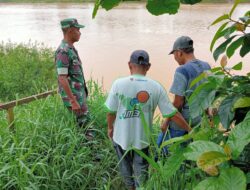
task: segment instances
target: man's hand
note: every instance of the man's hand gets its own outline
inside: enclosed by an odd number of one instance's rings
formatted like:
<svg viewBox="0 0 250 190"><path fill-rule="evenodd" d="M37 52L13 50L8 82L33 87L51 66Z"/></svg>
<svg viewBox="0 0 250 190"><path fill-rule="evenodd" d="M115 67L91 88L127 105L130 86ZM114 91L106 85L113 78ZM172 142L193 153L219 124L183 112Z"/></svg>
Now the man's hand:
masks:
<svg viewBox="0 0 250 190"><path fill-rule="evenodd" d="M112 128L108 127L108 136L112 141L113 137L113 126Z"/></svg>
<svg viewBox="0 0 250 190"><path fill-rule="evenodd" d="M161 126L161 131L164 133L167 131L168 127L169 120L168 119L164 120L164 121Z"/></svg>
<svg viewBox="0 0 250 190"><path fill-rule="evenodd" d="M81 108L79 104L76 100L72 100L70 101L72 108L72 109L75 113L80 114L81 110Z"/></svg>

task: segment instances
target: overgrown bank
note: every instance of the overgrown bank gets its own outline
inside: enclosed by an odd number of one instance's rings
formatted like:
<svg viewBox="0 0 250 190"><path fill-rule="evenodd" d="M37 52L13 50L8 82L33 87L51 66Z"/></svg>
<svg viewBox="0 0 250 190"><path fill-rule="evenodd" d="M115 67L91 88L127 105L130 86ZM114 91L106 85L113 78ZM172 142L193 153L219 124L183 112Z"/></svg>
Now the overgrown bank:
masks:
<svg viewBox="0 0 250 190"><path fill-rule="evenodd" d="M0 3L80 3L91 2L95 2L95 0L1 0ZM202 3L233 3L233 1L229 0L202 0L201 4ZM125 0L123 1L132 2L146 2L146 0ZM250 3L250 0L243 0L240 2L245 3Z"/></svg>

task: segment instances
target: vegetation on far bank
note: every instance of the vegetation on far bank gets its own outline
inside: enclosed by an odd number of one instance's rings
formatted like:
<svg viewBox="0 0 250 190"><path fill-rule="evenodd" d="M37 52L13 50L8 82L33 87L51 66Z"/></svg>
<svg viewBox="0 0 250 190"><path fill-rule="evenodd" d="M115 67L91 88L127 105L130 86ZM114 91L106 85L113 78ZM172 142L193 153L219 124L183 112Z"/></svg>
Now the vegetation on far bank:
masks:
<svg viewBox="0 0 250 190"><path fill-rule="evenodd" d="M46 47L42 44L32 43L30 42L26 44L15 44L10 42L8 43L1 43L0 46L0 87L0 102L4 102L36 94L44 91L49 90L56 86L57 84L54 60L54 53L52 49Z"/></svg>
<svg viewBox="0 0 250 190"><path fill-rule="evenodd" d="M91 2L95 2L95 0L0 0L0 3L80 3ZM233 1L231 0L202 0L201 3L233 3ZM146 2L146 0L125 0L123 1L132 2ZM240 2L245 3L250 3L250 0L243 0Z"/></svg>

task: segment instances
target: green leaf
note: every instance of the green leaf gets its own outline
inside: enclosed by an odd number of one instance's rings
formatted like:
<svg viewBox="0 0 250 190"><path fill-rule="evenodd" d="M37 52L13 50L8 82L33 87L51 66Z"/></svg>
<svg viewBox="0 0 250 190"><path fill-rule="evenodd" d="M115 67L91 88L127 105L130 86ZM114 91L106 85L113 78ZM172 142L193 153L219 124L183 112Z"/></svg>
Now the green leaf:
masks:
<svg viewBox="0 0 250 190"><path fill-rule="evenodd" d="M244 36L243 44L240 50L240 56L243 57L248 53L249 53L250 49L250 34L248 34Z"/></svg>
<svg viewBox="0 0 250 190"><path fill-rule="evenodd" d="M223 34L224 29L227 25L229 22L227 22L222 25L220 27L217 31L210 45L210 51L212 51L215 43L220 37L224 36L224 32Z"/></svg>
<svg viewBox="0 0 250 190"><path fill-rule="evenodd" d="M164 163L163 175L164 175L163 179L167 181L168 181L169 178L175 174L177 170L179 170L180 167L182 163L185 159L185 157L183 155L183 149L180 149L178 150L167 159L167 162ZM169 172L164 172L167 171Z"/></svg>
<svg viewBox="0 0 250 190"><path fill-rule="evenodd" d="M190 88L191 88L197 83L203 79L207 76L207 73L206 72L202 72L201 74L192 81L189 87Z"/></svg>
<svg viewBox="0 0 250 190"><path fill-rule="evenodd" d="M238 19L242 20L241 21L247 24L249 24L250 18L249 16L245 16Z"/></svg>
<svg viewBox="0 0 250 190"><path fill-rule="evenodd" d="M214 67L216 68L212 68L211 71L213 73L215 73L219 71L222 71L222 68L220 67Z"/></svg>
<svg viewBox="0 0 250 190"><path fill-rule="evenodd" d="M150 13L157 16L163 14L167 13L170 14L176 14L178 11L180 4L179 0L148 0L147 3L146 7Z"/></svg>
<svg viewBox="0 0 250 190"><path fill-rule="evenodd" d="M234 116L233 107L233 106L236 101L236 100L240 98L239 96L227 96L221 103L219 107L218 114L220 118L222 124L225 129L228 129L231 123Z"/></svg>
<svg viewBox="0 0 250 190"><path fill-rule="evenodd" d="M234 3L234 4L231 10L230 11L229 16L231 17L235 9L240 2L240 0L235 0Z"/></svg>
<svg viewBox="0 0 250 190"><path fill-rule="evenodd" d="M237 108L250 107L250 97L241 97L243 98L239 98L235 103L233 107L235 110Z"/></svg>
<svg viewBox="0 0 250 190"><path fill-rule="evenodd" d="M213 22L210 26L214 25L223 20L229 19L229 15L227 14L225 14L219 17L214 21Z"/></svg>
<svg viewBox="0 0 250 190"><path fill-rule="evenodd" d="M239 62L239 63L233 66L232 69L235 70L241 70L242 68L242 62Z"/></svg>
<svg viewBox="0 0 250 190"><path fill-rule="evenodd" d="M192 138L191 137L189 134L184 135L179 137L172 138L168 140L163 142L160 147L160 148L164 148L162 147L175 143L183 142L188 140Z"/></svg>
<svg viewBox="0 0 250 190"><path fill-rule="evenodd" d="M100 5L100 1L102 0L96 0L95 3L95 4L92 14L92 19L94 19L96 15Z"/></svg>
<svg viewBox="0 0 250 190"><path fill-rule="evenodd" d="M233 128L231 132L229 135L228 142L227 140L227 145L231 148L232 152L233 159L237 159L240 154L243 150L245 146L249 143L250 143L250 132L249 128L250 124L250 111L249 111L246 116L245 118L240 124L236 125L234 129Z"/></svg>
<svg viewBox="0 0 250 190"><path fill-rule="evenodd" d="M200 155L197 161L197 166L203 170L207 170L206 169L211 167L213 166L217 166L222 163L230 159L230 157L229 157L224 153L216 151L207 151L209 152L205 152Z"/></svg>
<svg viewBox="0 0 250 190"><path fill-rule="evenodd" d="M197 161L198 159L203 153L211 151L215 151L219 152L224 153L224 151L222 147L213 142L209 141L197 141L193 142L189 145L187 150L184 154L185 158L189 160Z"/></svg>
<svg viewBox="0 0 250 190"><path fill-rule="evenodd" d="M189 4L192 5L200 2L203 0L181 0L179 1L183 4Z"/></svg>
<svg viewBox="0 0 250 190"><path fill-rule="evenodd" d="M196 88L188 100L189 105L190 109L190 114L192 118L195 118L202 114L204 110L208 108L214 100L216 91L216 84L207 82L205 82Z"/></svg>
<svg viewBox="0 0 250 190"><path fill-rule="evenodd" d="M148 156L142 151L135 148L132 148L135 152L145 159L146 159L149 164L154 168L157 170L160 170L159 165L153 160L155 159Z"/></svg>
<svg viewBox="0 0 250 190"><path fill-rule="evenodd" d="M120 5L118 4L123 0L101 0L100 3L100 4L102 7L103 8L108 11L109 10L110 10L116 6Z"/></svg>
<svg viewBox="0 0 250 190"><path fill-rule="evenodd" d="M197 185L194 189L195 190L238 190L245 190L246 188L246 178L244 174L239 168L234 167L232 168L225 168L221 169L221 173L219 177L210 177L205 180L204 180Z"/></svg>
<svg viewBox="0 0 250 190"><path fill-rule="evenodd" d="M195 190L219 190L220 188L220 184L218 182L218 178L214 177L210 177L208 178L207 178L199 183L194 189Z"/></svg>
<svg viewBox="0 0 250 190"><path fill-rule="evenodd" d="M232 36L229 38L219 46L216 48L213 54L213 56L215 60L216 62L219 56L220 55L225 52L226 49L228 44L232 41L235 36L236 38L236 35Z"/></svg>
<svg viewBox="0 0 250 190"><path fill-rule="evenodd" d="M226 53L229 59L232 55L233 55L236 49L240 47L240 45L242 45L244 37L245 36L241 37L236 40L229 45L227 49Z"/></svg>

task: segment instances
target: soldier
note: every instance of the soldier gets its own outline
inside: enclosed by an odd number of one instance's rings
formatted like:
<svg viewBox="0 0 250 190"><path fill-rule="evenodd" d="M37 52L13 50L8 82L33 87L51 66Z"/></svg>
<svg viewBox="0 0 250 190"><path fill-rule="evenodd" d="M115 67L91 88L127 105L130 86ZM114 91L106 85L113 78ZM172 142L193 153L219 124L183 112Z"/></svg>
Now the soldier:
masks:
<svg viewBox="0 0 250 190"><path fill-rule="evenodd" d="M87 105L87 101L88 91L86 85L86 81L85 81L83 72L82 65L79 55L73 44L79 41L81 35L80 28L84 28L84 25L80 25L75 18L68 18L61 21L61 28L63 32L64 37L61 43L55 53L55 61L57 69L58 81L59 87L59 91L64 104L69 110L73 112L76 116L77 123L79 127L85 126L89 121L89 114ZM86 133L87 138L89 139L93 138L93 134L88 130Z"/></svg>

